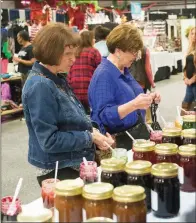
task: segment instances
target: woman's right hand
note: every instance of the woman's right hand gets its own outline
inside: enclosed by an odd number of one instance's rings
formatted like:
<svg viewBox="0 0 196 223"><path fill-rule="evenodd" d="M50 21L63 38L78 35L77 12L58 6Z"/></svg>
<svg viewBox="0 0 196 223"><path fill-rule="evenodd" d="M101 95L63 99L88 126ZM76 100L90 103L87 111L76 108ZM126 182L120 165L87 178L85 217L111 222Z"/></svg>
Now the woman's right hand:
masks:
<svg viewBox="0 0 196 223"><path fill-rule="evenodd" d="M145 110L149 108L153 101L152 102L152 97L148 94L140 94L133 100L134 102L134 106L135 104L136 109L143 109Z"/></svg>

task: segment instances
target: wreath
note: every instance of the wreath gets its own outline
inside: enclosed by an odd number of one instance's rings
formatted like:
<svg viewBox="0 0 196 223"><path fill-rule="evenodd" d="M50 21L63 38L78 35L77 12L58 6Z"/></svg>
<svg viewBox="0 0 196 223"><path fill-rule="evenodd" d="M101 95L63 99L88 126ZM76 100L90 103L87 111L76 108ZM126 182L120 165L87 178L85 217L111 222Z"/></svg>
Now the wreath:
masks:
<svg viewBox="0 0 196 223"><path fill-rule="evenodd" d="M119 0L112 0L112 3L115 9L117 9L122 10L127 9L128 3L128 1L126 0L122 1L125 3L122 4L121 2L119 5Z"/></svg>

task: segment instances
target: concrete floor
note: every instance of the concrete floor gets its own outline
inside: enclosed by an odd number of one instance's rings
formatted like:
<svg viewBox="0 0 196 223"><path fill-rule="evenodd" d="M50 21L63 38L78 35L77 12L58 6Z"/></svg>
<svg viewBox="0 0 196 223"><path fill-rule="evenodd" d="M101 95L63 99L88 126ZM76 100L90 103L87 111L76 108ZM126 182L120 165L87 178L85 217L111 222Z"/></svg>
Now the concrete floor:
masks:
<svg viewBox="0 0 196 223"><path fill-rule="evenodd" d="M1 161L2 167L2 196L11 195L14 193L15 187L20 177L24 178L22 188L20 193L20 197L23 203L24 204L28 203L39 197L40 197L40 189L37 182L36 178L34 174L34 168L27 162L28 142L28 132L26 126L25 121L17 120L2 124L2 151L1 155L2 163ZM176 114L176 106L180 105L185 93L185 87L182 80L182 74L178 74L180 75L173 76L168 80L166 80L156 83L156 90L160 92L162 97L162 101L160 105L160 111L162 116L168 121L174 121Z"/></svg>

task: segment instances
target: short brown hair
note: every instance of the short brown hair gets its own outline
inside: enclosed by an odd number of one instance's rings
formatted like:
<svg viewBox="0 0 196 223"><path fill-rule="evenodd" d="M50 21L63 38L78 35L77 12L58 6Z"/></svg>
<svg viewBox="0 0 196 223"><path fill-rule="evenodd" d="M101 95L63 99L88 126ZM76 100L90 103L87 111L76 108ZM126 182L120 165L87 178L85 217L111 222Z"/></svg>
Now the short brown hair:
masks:
<svg viewBox="0 0 196 223"><path fill-rule="evenodd" d="M114 28L107 37L106 42L108 49L110 53L114 53L116 48L117 48L123 51L124 52L131 52L135 53L142 49L143 47L143 43L142 38L138 29L138 28L130 24L124 23L126 24L121 24Z"/></svg>
<svg viewBox="0 0 196 223"><path fill-rule="evenodd" d="M72 30L62 23L52 23L54 24L49 24L43 27L37 34L33 42L33 52L36 59L44 64L51 65L51 66L59 64L64 52L65 48L65 46L70 46L77 47L79 38L77 34L72 31Z"/></svg>
<svg viewBox="0 0 196 223"><path fill-rule="evenodd" d="M109 34L111 30L107 28L102 26L103 25L98 25L100 26L95 27L94 33L95 31L95 37L96 41L99 41L107 39L106 38Z"/></svg>

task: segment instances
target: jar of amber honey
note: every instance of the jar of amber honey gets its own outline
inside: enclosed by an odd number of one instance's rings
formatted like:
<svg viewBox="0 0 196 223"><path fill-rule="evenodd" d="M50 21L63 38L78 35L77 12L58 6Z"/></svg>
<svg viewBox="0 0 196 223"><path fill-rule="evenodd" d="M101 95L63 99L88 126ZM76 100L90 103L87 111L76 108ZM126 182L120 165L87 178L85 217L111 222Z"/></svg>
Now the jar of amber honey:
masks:
<svg viewBox="0 0 196 223"><path fill-rule="evenodd" d="M178 145L178 146L182 145L181 133L181 129L177 128L173 128L175 127L171 128L164 128L163 130L162 143L173 143Z"/></svg>
<svg viewBox="0 0 196 223"><path fill-rule="evenodd" d="M169 163L174 163L178 164L178 153L177 155L178 146L176 144L170 143L164 143L160 144L157 144L155 147L155 157L156 163L168 162Z"/></svg>
<svg viewBox="0 0 196 223"><path fill-rule="evenodd" d="M195 128L196 130L196 116L194 115L186 115L184 116L183 117L183 124L182 129L190 129Z"/></svg>
<svg viewBox="0 0 196 223"><path fill-rule="evenodd" d="M147 211L145 199L146 197L144 188L140 186L136 186L124 185L125 186L118 187L114 189L113 196L113 220L116 222L130 222L128 223L137 222L146 222L146 219Z"/></svg>
<svg viewBox="0 0 196 223"><path fill-rule="evenodd" d="M114 221L113 220L113 219L101 217L94 217L96 218L92 218L85 221L83 222L99 222L103 223L112 222L116 222Z"/></svg>
<svg viewBox="0 0 196 223"><path fill-rule="evenodd" d="M179 178L181 186L181 190L187 192L196 192L196 146L192 144L188 144L190 145L184 145L179 147L179 153L180 157L179 164Z"/></svg>
<svg viewBox="0 0 196 223"><path fill-rule="evenodd" d="M196 146L196 129L185 129L184 131L183 129L181 136L182 134L183 145L191 144L195 144Z"/></svg>
<svg viewBox="0 0 196 223"><path fill-rule="evenodd" d="M127 174L127 180L126 184L129 185L137 185L141 186L145 189L147 208L149 212L151 209L151 168L152 164L148 161L138 160L126 164L126 166L125 170Z"/></svg>
<svg viewBox="0 0 196 223"><path fill-rule="evenodd" d="M133 156L133 160L143 160L150 161L153 165L155 162L155 155L154 150L155 146L155 142L147 141L135 141L137 142L133 144L133 150L134 154Z"/></svg>
<svg viewBox="0 0 196 223"><path fill-rule="evenodd" d="M82 203L83 205L82 191L83 185L84 185L82 180L76 180L78 179L74 180L65 180L57 183L55 189L54 211L54 216L55 222L82 222L83 218L82 217Z"/></svg>
<svg viewBox="0 0 196 223"><path fill-rule="evenodd" d="M177 164L169 163L160 163L152 166L151 172L152 176L152 180L151 201L151 206L153 211L156 216L165 218L168 217L173 217L177 215L179 211L180 207L180 186L178 176L178 166Z"/></svg>
<svg viewBox="0 0 196 223"><path fill-rule="evenodd" d="M110 158L112 159L107 159L101 160L101 167L102 171L101 176L101 182L104 182L112 184L115 187L120 186L125 184L126 178L125 172L124 170L126 161L122 159Z"/></svg>
<svg viewBox="0 0 196 223"><path fill-rule="evenodd" d="M108 183L93 183L84 186L82 195L84 199L83 208L83 221L84 221L90 218L98 217L102 216L100 217L112 218L112 201L113 185L112 185Z"/></svg>

